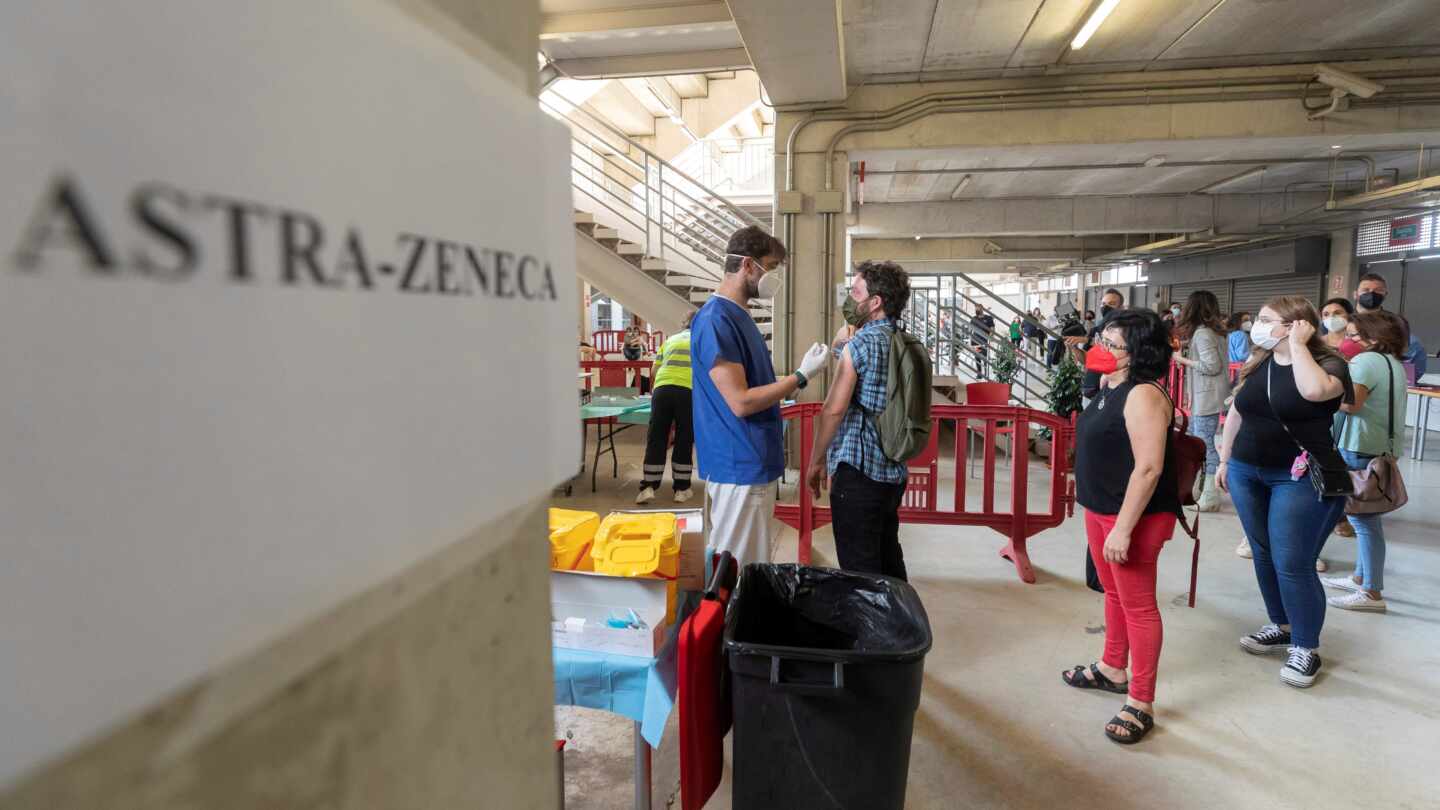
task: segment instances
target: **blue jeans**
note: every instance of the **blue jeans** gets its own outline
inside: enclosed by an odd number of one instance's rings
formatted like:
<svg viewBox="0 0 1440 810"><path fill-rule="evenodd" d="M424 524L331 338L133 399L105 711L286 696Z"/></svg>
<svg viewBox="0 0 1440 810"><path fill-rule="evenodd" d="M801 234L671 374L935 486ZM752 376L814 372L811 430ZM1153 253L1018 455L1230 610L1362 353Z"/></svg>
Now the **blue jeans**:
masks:
<svg viewBox="0 0 1440 810"><path fill-rule="evenodd" d="M1290 625L1293 646L1317 649L1325 615L1326 597L1315 568L1321 546L1343 513L1345 498L1318 499L1308 478L1293 480L1288 468L1261 468L1230 459L1227 484L1252 550L1255 573L1270 621L1278 625Z"/></svg>
<svg viewBox="0 0 1440 810"><path fill-rule="evenodd" d="M1205 416L1192 416L1190 424L1190 434L1205 441L1206 451L1205 475L1214 475L1218 469L1219 459L1216 443L1216 434L1219 428L1219 413Z"/></svg>
<svg viewBox="0 0 1440 810"><path fill-rule="evenodd" d="M1363 589L1379 592L1383 587L1383 572L1386 550L1381 514L1370 515L1350 515L1349 520L1355 530L1357 546L1357 556L1355 574L1361 578ZM1375 456L1341 450L1341 454L1351 470L1363 470Z"/></svg>

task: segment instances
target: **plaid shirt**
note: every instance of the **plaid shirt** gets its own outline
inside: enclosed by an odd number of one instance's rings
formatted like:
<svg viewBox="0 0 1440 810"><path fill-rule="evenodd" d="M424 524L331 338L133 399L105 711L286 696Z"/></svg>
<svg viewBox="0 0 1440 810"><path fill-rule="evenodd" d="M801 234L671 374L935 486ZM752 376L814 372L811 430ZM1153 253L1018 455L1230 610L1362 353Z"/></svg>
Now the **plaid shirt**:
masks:
<svg viewBox="0 0 1440 810"><path fill-rule="evenodd" d="M858 378L855 391L828 452L828 472L832 477L841 461L849 464L871 480L895 484L904 482L908 474L906 464L893 462L882 451L875 419L884 408L886 401L890 339L895 326L889 318L866 323L846 345Z"/></svg>

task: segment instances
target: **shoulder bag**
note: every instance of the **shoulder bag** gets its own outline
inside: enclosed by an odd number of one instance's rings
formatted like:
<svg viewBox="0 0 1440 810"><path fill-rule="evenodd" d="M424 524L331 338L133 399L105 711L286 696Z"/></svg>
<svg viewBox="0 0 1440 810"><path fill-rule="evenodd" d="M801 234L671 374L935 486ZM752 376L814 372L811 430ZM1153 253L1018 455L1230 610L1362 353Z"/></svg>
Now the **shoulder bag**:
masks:
<svg viewBox="0 0 1440 810"><path fill-rule="evenodd" d="M1191 565L1191 579L1188 600L1188 606L1194 609L1198 576L1199 540L1199 514L1197 510L1191 523L1186 523L1184 507L1197 505L1193 487L1197 478L1203 474L1207 453L1205 441L1188 433L1188 416L1176 407L1164 387L1155 381L1154 386L1163 393L1170 403L1172 411L1164 465L1175 471L1178 501L1181 507L1176 514L1178 524L1194 542Z"/></svg>
<svg viewBox="0 0 1440 810"><path fill-rule="evenodd" d="M1266 372L1267 399L1272 413L1301 452L1291 470L1302 470L1308 477L1319 499L1330 497L1348 497L1353 495L1355 491L1349 470L1344 468L1326 469L1321 461L1301 444L1275 408L1273 402L1271 383L1274 362L1273 358L1267 361Z"/></svg>
<svg viewBox="0 0 1440 810"><path fill-rule="evenodd" d="M1369 461L1365 469L1348 471L1353 483L1354 492L1347 500L1345 513L1355 515L1380 515L1399 509L1408 502L1408 495L1399 466L1393 454L1389 451ZM1396 397L1394 360L1386 355L1390 389L1388 419L1389 449L1393 449L1395 440L1395 425ZM1346 414L1345 422L1351 418L1351 414Z"/></svg>

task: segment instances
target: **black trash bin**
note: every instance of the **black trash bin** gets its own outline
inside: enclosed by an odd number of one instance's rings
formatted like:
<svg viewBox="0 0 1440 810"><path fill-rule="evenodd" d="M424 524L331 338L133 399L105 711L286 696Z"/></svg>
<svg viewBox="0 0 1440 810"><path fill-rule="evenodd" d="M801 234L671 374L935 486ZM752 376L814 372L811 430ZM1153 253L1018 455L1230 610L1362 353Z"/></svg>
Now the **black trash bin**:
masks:
<svg viewBox="0 0 1440 810"><path fill-rule="evenodd" d="M899 810L904 806L913 723L921 692L924 657L933 643L928 618L917 593L908 583L887 577L792 565L747 564L727 617L724 639L731 672L734 719L733 758L733 807L737 810L814 809Z"/></svg>

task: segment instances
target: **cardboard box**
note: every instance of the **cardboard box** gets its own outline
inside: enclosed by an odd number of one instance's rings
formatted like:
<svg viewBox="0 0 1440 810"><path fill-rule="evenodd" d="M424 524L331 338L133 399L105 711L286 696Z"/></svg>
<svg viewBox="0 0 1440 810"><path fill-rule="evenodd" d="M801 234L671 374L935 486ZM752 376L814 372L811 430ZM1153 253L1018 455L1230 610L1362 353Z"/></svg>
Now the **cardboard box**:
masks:
<svg viewBox="0 0 1440 810"><path fill-rule="evenodd" d="M706 551L708 545L708 533L702 508L688 509L656 509L614 510L626 514L640 514L666 512L675 514L681 541L678 564L677 588L682 591L703 591L705 587Z"/></svg>
<svg viewBox="0 0 1440 810"><path fill-rule="evenodd" d="M640 577L619 577L589 572L567 571L551 571L552 642L554 647L651 658L656 657L666 638L667 581ZM607 622L611 617L626 618L632 609L644 624L642 628L613 628Z"/></svg>

